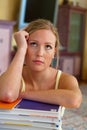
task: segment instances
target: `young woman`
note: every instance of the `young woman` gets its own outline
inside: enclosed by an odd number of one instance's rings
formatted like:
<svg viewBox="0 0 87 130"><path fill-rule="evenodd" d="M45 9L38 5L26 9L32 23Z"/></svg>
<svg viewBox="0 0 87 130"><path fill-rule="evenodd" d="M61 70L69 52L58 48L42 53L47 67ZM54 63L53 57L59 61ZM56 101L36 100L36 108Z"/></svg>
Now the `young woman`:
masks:
<svg viewBox="0 0 87 130"><path fill-rule="evenodd" d="M75 77L69 74L63 72L58 69L59 68L56 69L51 66L52 61L55 55L57 55L59 46L59 39L58 34L56 29L50 21L43 19L38 19L36 20L31 22L26 28L15 33L14 36L15 40L17 44L17 51L7 71L0 76L0 100L3 101L8 102L12 102L18 98L21 97L27 99L35 100L45 102L47 103L58 104L65 107L72 108L77 108L81 105L82 97L81 92L79 88L78 83Z"/></svg>
<svg viewBox="0 0 87 130"><path fill-rule="evenodd" d="M82 99L82 95L77 81L75 77L69 74L63 72L57 68L57 69L52 67L51 64L54 57L54 56L58 54L59 44L59 39L58 34L56 29L50 21L42 19L37 19L39 20L32 21L26 28L15 33L14 36L15 40L17 44L17 51L7 71L0 76L0 100L3 101L8 102L12 102L21 97L22 98L39 101L53 104L57 104L65 107L72 108L77 108L80 106ZM61 122L59 128L61 129Z"/></svg>

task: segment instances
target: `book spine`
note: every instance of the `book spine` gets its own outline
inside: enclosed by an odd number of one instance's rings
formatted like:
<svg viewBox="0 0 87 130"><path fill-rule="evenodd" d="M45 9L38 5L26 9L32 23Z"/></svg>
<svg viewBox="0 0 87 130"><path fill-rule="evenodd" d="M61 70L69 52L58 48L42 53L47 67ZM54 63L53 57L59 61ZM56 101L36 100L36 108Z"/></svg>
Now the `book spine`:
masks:
<svg viewBox="0 0 87 130"><path fill-rule="evenodd" d="M58 110L57 112L51 111L47 111L35 110L21 109L20 109L14 108L16 109L8 110L3 110L5 109L1 110L0 108L0 113L7 113L8 112L10 114L15 114L13 113L18 114L31 115L36 115L34 114L38 115L47 116L52 116L57 117L60 112Z"/></svg>
<svg viewBox="0 0 87 130"><path fill-rule="evenodd" d="M14 120L8 120L4 119L6 120L0 120L0 124L7 125L20 126L32 127L30 126L34 127L45 128L56 129L54 130L58 129L59 125L60 124L50 123L44 122L46 123L32 121L19 121L12 119Z"/></svg>
<svg viewBox="0 0 87 130"><path fill-rule="evenodd" d="M15 125L17 124L13 125L15 124L0 124L0 126L1 130L5 129L4 130L10 129L8 130L25 130L23 129L30 130L61 130L59 128L55 129L51 128L44 128L31 126L19 125Z"/></svg>
<svg viewBox="0 0 87 130"><path fill-rule="evenodd" d="M55 123L58 123L59 119L57 118L46 117L38 116L33 116L19 115L11 115L13 114L9 115L11 114L8 115L4 114L0 114L0 119L9 119L13 120L12 119L19 120L23 121L21 120L30 121L37 121L46 122L53 123L51 122Z"/></svg>

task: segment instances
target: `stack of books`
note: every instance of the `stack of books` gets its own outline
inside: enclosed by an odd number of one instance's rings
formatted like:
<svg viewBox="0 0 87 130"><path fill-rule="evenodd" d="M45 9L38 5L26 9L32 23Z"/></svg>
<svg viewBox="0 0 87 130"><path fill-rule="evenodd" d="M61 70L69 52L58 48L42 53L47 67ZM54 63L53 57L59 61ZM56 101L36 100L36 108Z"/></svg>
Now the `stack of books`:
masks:
<svg viewBox="0 0 87 130"><path fill-rule="evenodd" d="M36 101L26 100L27 99L22 99L20 100L16 100L16 101L12 103L8 103L0 102L0 130L25 130L23 129L28 130L60 130L61 124L61 119L62 107L58 105L56 105L45 103L40 102Z"/></svg>

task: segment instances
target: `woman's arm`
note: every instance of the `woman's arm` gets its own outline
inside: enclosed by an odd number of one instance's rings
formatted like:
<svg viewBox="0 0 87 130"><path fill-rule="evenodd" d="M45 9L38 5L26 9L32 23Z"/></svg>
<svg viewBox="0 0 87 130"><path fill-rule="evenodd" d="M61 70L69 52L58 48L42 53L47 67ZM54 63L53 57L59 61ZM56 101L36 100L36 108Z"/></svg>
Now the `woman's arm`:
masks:
<svg viewBox="0 0 87 130"><path fill-rule="evenodd" d="M28 99L40 101L54 104L58 104L65 107L72 108L78 108L80 106L82 99L82 95L78 85L78 83L75 77L65 74L63 74L60 79L59 88L60 89L54 90L55 89L50 90L52 89L48 90L40 90L25 92L21 95L23 98L27 98Z"/></svg>
<svg viewBox="0 0 87 130"><path fill-rule="evenodd" d="M11 63L6 72L1 75L0 78L0 100L8 102L11 102L18 98L20 90L21 84L22 72L24 61L27 48L27 46L25 36L28 36L28 33L24 31L20 31L14 34L14 35L17 45L18 48L16 53Z"/></svg>

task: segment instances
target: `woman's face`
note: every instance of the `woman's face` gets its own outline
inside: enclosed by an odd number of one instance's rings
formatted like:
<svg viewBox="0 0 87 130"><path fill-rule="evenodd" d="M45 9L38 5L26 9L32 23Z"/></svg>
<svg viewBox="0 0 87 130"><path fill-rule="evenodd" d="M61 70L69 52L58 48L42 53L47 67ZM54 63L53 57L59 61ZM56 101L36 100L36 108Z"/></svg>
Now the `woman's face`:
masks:
<svg viewBox="0 0 87 130"><path fill-rule="evenodd" d="M30 70L31 69L32 69L36 71L40 71L45 69L50 66L50 65L52 61L53 56L54 58L55 50L55 46L56 38L54 34L53 34L51 30L47 30L43 29L42 30L38 30L34 32L29 36L28 45L28 50L26 56L26 65L28 65Z"/></svg>

